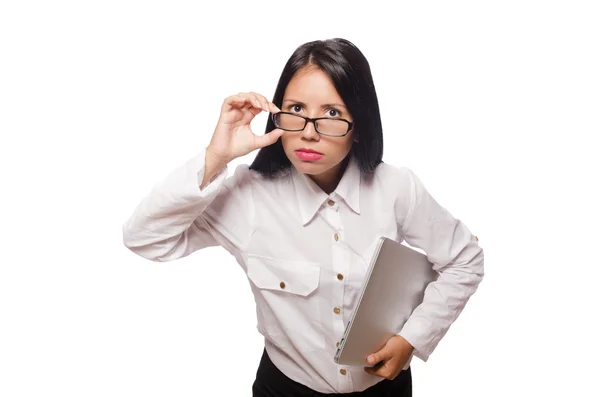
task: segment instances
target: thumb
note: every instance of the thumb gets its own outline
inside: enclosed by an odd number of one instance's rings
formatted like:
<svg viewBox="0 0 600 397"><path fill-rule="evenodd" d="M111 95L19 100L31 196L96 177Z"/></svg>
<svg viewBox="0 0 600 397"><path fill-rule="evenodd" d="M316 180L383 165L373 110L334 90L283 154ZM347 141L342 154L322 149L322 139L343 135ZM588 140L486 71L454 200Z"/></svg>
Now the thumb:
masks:
<svg viewBox="0 0 600 397"><path fill-rule="evenodd" d="M385 347L379 351L375 353L368 356L367 358L367 362L372 365L382 361L386 361L393 357L390 350Z"/></svg>
<svg viewBox="0 0 600 397"><path fill-rule="evenodd" d="M283 134L284 131L280 129L275 129L261 136L256 136L256 141L255 141L257 148L260 148L274 144Z"/></svg>

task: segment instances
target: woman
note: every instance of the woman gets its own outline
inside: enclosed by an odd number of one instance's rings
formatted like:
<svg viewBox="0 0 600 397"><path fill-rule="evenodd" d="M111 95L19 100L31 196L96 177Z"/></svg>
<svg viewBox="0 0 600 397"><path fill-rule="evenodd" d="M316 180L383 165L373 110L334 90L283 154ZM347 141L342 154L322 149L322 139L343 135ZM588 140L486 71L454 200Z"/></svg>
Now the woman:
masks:
<svg viewBox="0 0 600 397"><path fill-rule="evenodd" d="M253 387L254 396L317 396L327 394L347 394L369 396L410 396L412 392L410 364L413 355L426 361L477 287L483 276L483 253L472 233L432 198L416 175L406 167L398 168L382 163L383 141L378 102L368 62L358 48L345 39L308 42L296 49L283 69L272 103L256 92L242 93L225 98L215 130L208 146L169 175L143 199L123 228L125 245L137 254L154 261L169 261L184 257L202 248L219 245L230 251L247 275L257 304L258 328L265 338L265 348ZM382 235L424 250L441 276L427 288L423 303L416 309L398 335L391 338L383 349L368 358L373 367L347 367L333 362L335 350L354 307L376 240ZM227 179L227 163L260 148L252 166L242 165ZM257 136L250 129L250 121L263 110L270 113L265 135Z"/></svg>

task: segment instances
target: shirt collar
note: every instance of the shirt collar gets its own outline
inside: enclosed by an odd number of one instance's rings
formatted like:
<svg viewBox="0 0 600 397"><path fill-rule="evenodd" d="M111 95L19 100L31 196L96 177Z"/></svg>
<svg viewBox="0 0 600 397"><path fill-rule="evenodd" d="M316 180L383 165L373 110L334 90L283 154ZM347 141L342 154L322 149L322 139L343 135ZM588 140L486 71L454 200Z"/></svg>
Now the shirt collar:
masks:
<svg viewBox="0 0 600 397"><path fill-rule="evenodd" d="M361 173L358 165L352 155L340 182L335 190L335 191L355 213L360 214L359 197L361 178Z"/></svg>
<svg viewBox="0 0 600 397"><path fill-rule="evenodd" d="M322 205L329 197L338 196L345 201L348 206L356 213L360 213L359 202L360 181L361 177L360 170L353 157L351 157L344 173L335 191L330 196L324 192L306 175L299 172L292 166L292 177L295 188L303 225L306 225L314 216Z"/></svg>

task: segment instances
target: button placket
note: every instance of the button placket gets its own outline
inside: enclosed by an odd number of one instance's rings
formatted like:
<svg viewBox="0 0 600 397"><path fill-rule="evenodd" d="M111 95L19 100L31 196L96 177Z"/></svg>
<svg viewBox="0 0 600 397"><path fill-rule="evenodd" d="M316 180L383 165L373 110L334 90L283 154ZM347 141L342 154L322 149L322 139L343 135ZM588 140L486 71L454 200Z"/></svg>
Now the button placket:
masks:
<svg viewBox="0 0 600 397"><path fill-rule="evenodd" d="M345 331L344 314L344 295L346 279L345 274L349 273L349 255L347 248L343 242L344 230L340 214L340 208L338 198L334 194L325 204L327 217L330 225L333 229L332 244L333 273L332 274L334 286L332 293L332 301L333 307L332 311L333 319L333 329L335 334L338 339L335 344L337 349L340 344L340 339ZM350 375L344 367L338 366L338 376L340 380L340 384L347 388L351 380Z"/></svg>
<svg viewBox="0 0 600 397"><path fill-rule="evenodd" d="M343 308L344 304L345 278L344 276L349 270L347 247L343 243L343 233L344 231L340 211L328 211L332 226L334 230L332 242L332 259L333 271L331 274L333 285L331 301L333 321L333 330L337 339L336 347L339 347L339 341L343 335L345 328L344 317L345 317ZM335 208L340 208L336 204Z"/></svg>

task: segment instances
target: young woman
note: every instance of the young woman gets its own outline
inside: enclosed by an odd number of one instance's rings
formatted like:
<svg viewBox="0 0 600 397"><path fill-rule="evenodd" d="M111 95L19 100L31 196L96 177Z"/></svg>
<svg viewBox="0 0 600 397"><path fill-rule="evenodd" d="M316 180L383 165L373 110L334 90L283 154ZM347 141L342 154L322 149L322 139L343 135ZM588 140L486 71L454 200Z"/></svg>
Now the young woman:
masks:
<svg viewBox="0 0 600 397"><path fill-rule="evenodd" d="M232 254L248 277L257 304L258 328L265 338L265 348L253 387L254 396L318 396L328 394L347 394L367 396L410 396L412 392L410 364L413 355L426 361L477 288L483 276L483 252L471 231L434 200L411 169L382 164L383 138L377 97L368 62L356 46L343 39L309 42L297 48L285 65L272 101L253 91L226 97L210 143L195 156L176 169L143 198L123 228L124 244L136 254L154 261L172 261L206 247L220 245ZM383 236L423 249L441 276L427 287L422 305L415 310L404 327L368 360L374 367L347 367L333 362L337 344L353 309L378 237ZM239 165L231 177L227 177L227 163L260 148L252 166ZM264 135L255 135L250 128L251 120L262 111L271 113Z"/></svg>

